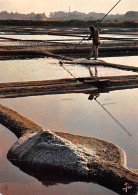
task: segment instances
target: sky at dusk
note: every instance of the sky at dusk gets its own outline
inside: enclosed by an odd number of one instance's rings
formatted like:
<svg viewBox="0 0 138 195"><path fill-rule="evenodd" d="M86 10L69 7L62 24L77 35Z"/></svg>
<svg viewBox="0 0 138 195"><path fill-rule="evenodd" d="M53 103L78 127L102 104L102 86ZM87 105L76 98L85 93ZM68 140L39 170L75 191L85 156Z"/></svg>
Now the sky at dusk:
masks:
<svg viewBox="0 0 138 195"><path fill-rule="evenodd" d="M16 12L23 13L29 13L33 12L38 13L45 13L48 17L50 12L61 11L68 12L70 6L70 12L75 11L87 13L92 12L97 12L106 13L119 1L117 0L0 0L0 11ZM138 0L121 0L121 1L114 9L111 13L112 14L123 14L127 12L128 11L138 11Z"/></svg>

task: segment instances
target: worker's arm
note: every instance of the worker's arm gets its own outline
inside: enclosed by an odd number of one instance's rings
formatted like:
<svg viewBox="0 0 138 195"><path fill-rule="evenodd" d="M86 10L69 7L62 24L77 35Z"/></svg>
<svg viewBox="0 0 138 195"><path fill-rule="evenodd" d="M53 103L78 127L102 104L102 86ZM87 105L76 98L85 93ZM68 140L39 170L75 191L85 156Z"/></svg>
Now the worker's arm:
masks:
<svg viewBox="0 0 138 195"><path fill-rule="evenodd" d="M92 32L88 38L88 40L92 39L93 37L93 35Z"/></svg>
<svg viewBox="0 0 138 195"><path fill-rule="evenodd" d="M96 27L100 33L102 31L100 27L97 25Z"/></svg>

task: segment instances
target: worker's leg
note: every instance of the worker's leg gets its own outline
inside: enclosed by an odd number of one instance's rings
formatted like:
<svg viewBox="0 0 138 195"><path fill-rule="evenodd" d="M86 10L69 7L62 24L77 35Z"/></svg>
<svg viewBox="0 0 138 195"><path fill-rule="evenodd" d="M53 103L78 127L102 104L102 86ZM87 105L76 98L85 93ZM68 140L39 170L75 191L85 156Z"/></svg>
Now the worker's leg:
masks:
<svg viewBox="0 0 138 195"><path fill-rule="evenodd" d="M95 60L97 60L98 54L98 46L95 46Z"/></svg>
<svg viewBox="0 0 138 195"><path fill-rule="evenodd" d="M89 54L89 60L93 55L93 53L95 49L95 47L96 46L92 45L92 48Z"/></svg>

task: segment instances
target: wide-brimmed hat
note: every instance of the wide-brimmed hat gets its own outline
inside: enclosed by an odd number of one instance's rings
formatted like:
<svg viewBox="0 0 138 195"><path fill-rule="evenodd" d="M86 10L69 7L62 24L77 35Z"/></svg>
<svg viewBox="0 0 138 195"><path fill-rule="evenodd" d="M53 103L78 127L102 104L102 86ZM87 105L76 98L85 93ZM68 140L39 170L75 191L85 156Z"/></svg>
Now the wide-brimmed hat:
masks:
<svg viewBox="0 0 138 195"><path fill-rule="evenodd" d="M91 26L89 26L90 31L91 30L95 30L95 28L92 24Z"/></svg>

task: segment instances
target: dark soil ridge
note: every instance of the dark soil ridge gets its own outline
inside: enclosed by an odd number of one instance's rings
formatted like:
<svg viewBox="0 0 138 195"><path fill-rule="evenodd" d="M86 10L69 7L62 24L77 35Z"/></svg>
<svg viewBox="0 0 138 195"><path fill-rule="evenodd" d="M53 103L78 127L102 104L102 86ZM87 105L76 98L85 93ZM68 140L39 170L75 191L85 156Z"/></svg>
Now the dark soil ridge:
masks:
<svg viewBox="0 0 138 195"><path fill-rule="evenodd" d="M0 97L3 98L31 96L38 95L58 94L69 93L91 93L95 92L95 91L100 93L112 90L116 90L130 88L137 88L138 86L138 75L131 75L127 76L117 76L97 77L88 77L64 79L49 80L37 81L20 82L6 83L0 83Z"/></svg>
<svg viewBox="0 0 138 195"><path fill-rule="evenodd" d="M58 46L58 44L56 43L52 43L52 42L48 45L44 47L45 46L36 46L35 45L34 50L31 46L27 48L23 48L18 49L18 45L15 50L15 47L14 47L10 49L9 50L9 46L2 47L2 49L0 49L0 60L15 59L24 59L29 58L27 59L46 57L50 57L59 58L61 55L61 59L63 58L67 58L67 56L69 56L74 58L85 57L89 57L90 47L91 44L89 44L89 46L78 45L76 49L74 46L70 45L67 44L67 47L63 45L64 46ZM123 56L130 56L137 55L138 53L138 47L136 46L122 46L118 47L108 46L103 46L99 48L99 55L100 57L104 57Z"/></svg>
<svg viewBox="0 0 138 195"><path fill-rule="evenodd" d="M0 25L7 26L38 26L51 28L60 27L75 27L83 28L81 27L88 28L92 23L93 25L97 24L98 20L49 20L45 21L35 20L12 20L8 19L10 20L0 20ZM111 19L113 20L106 20L100 24L102 28L103 27L116 27L121 28L119 27L126 28L130 27L134 28L137 28L138 26L137 20L129 20L131 21L123 20L115 20Z"/></svg>

